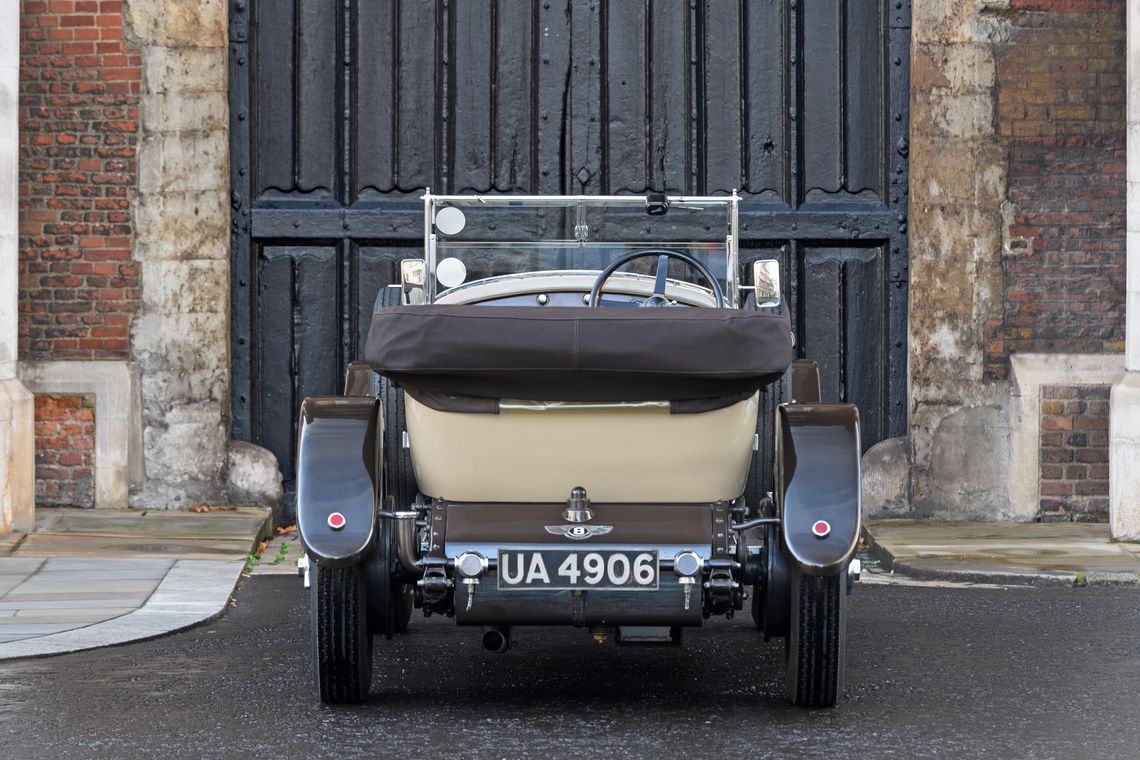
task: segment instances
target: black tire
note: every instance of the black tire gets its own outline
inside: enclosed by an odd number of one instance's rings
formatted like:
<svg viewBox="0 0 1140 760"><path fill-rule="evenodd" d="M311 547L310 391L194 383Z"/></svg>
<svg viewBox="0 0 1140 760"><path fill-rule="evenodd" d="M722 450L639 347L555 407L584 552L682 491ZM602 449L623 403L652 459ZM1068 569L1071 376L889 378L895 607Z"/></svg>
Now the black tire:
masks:
<svg viewBox="0 0 1140 760"><path fill-rule="evenodd" d="M752 587L752 597L751 614L756 627L761 630L765 641L769 641L772 637L781 638L788 636L790 601L791 571L780 544L780 530L777 526L769 525L764 529L765 541L764 557L765 561L765 571L763 580Z"/></svg>
<svg viewBox="0 0 1140 760"><path fill-rule="evenodd" d="M787 400L788 375L786 374L760 393L756 433L759 443L758 450L753 452L743 494L746 512L749 517L774 517L774 505L767 501L767 494L775 489L773 468L775 421L776 407Z"/></svg>
<svg viewBox="0 0 1140 760"><path fill-rule="evenodd" d="M359 703L365 701L371 682L372 637L368 630L366 574L360 565L337 568L322 567L313 561L311 575L311 599L313 666L321 701L330 704Z"/></svg>
<svg viewBox="0 0 1140 760"><path fill-rule="evenodd" d="M387 490L387 496L393 497L395 510L409 510L418 495L418 486L416 482L409 449L404 448L404 433L407 429L404 392L385 377L378 377L378 394L384 414L385 425L383 441L385 453L384 460L384 480ZM381 307L401 305L401 288L396 285L384 288L379 297Z"/></svg>
<svg viewBox="0 0 1140 760"><path fill-rule="evenodd" d="M387 378L380 377L380 401L384 410L384 449L383 476L386 487L385 509L408 510L415 504L418 494L418 485L416 481L409 450L403 446L403 433L407 429L403 389L395 387ZM407 630L412 612L414 589L413 585L396 583L391 586L392 630L401 634ZM387 553L389 557L389 567L394 569L395 549L389 520L381 520L381 554Z"/></svg>
<svg viewBox="0 0 1140 760"><path fill-rule="evenodd" d="M379 544L375 553L369 560L369 588L372 595L368 619L370 631L376 635L383 635L390 640L393 634L407 632L413 608L414 588L412 584L398 582L395 578L397 559L391 520L381 519Z"/></svg>
<svg viewBox="0 0 1140 760"><path fill-rule="evenodd" d="M845 573L826 576L812 576L793 570L791 588L791 617L789 634L786 640L786 673L785 682L788 698L796 705L806 707L834 707L843 688L845 659L846 598Z"/></svg>
<svg viewBox="0 0 1140 760"><path fill-rule="evenodd" d="M418 485L416 481L409 448L404 447L404 433L407 429L404 393L403 389L396 387L386 378L381 377L379 382L380 398L384 413L384 481L387 493L394 501L393 507L397 510L407 510L412 508L418 494Z"/></svg>

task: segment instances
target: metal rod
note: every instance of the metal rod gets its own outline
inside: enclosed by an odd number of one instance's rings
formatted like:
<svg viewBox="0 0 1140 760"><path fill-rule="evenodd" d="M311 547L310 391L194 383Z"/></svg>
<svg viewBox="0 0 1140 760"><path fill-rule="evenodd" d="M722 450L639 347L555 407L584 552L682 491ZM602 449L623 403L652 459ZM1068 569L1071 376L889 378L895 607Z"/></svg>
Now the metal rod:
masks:
<svg viewBox="0 0 1140 760"><path fill-rule="evenodd" d="M770 517L768 518L757 518L737 524L735 523L730 526L733 531L743 531L764 525L780 525L781 519L777 517Z"/></svg>

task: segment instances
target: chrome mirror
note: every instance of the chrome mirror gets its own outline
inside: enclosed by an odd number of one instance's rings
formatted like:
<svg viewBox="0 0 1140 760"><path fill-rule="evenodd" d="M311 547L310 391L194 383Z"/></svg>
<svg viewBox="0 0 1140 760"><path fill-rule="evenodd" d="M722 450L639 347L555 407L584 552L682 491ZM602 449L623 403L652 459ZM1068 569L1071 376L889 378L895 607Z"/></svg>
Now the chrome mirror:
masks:
<svg viewBox="0 0 1140 760"><path fill-rule="evenodd" d="M761 259L753 262L753 277L757 306L764 307L778 305L781 297L780 276L780 265L777 259Z"/></svg>
<svg viewBox="0 0 1140 760"><path fill-rule="evenodd" d="M421 259L405 259L400 262L401 283L406 303L415 305L424 303L424 293L426 277L426 269L425 262Z"/></svg>

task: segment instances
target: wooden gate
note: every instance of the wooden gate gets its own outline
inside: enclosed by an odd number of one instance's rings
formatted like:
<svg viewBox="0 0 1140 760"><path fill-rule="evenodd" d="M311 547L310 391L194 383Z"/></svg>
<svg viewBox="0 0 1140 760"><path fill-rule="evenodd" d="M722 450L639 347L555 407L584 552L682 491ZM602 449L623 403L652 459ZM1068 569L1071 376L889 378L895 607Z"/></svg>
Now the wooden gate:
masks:
<svg viewBox="0 0 1140 760"><path fill-rule="evenodd" d="M230 3L232 197L233 435L270 448L291 482L297 408L303 396L337 393L346 362L358 357L376 290L394 279L400 259L420 253L423 229L419 196L426 186L436 192L635 193L658 190L691 194L742 193L741 234L744 259L778 256L785 263L799 354L820 361L824 399L855 402L861 408L864 446L905 432L909 0L647 0L606 3L592 0L253 0Z"/></svg>

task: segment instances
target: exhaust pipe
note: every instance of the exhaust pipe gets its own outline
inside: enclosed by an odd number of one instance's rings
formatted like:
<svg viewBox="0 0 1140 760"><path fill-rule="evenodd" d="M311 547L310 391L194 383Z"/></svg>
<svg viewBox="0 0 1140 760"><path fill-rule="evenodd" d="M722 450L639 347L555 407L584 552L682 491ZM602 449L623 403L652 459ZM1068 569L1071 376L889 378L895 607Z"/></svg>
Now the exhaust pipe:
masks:
<svg viewBox="0 0 1140 760"><path fill-rule="evenodd" d="M482 636L482 642L484 647L489 651L497 653L504 653L510 648L510 628L495 626L485 630Z"/></svg>

